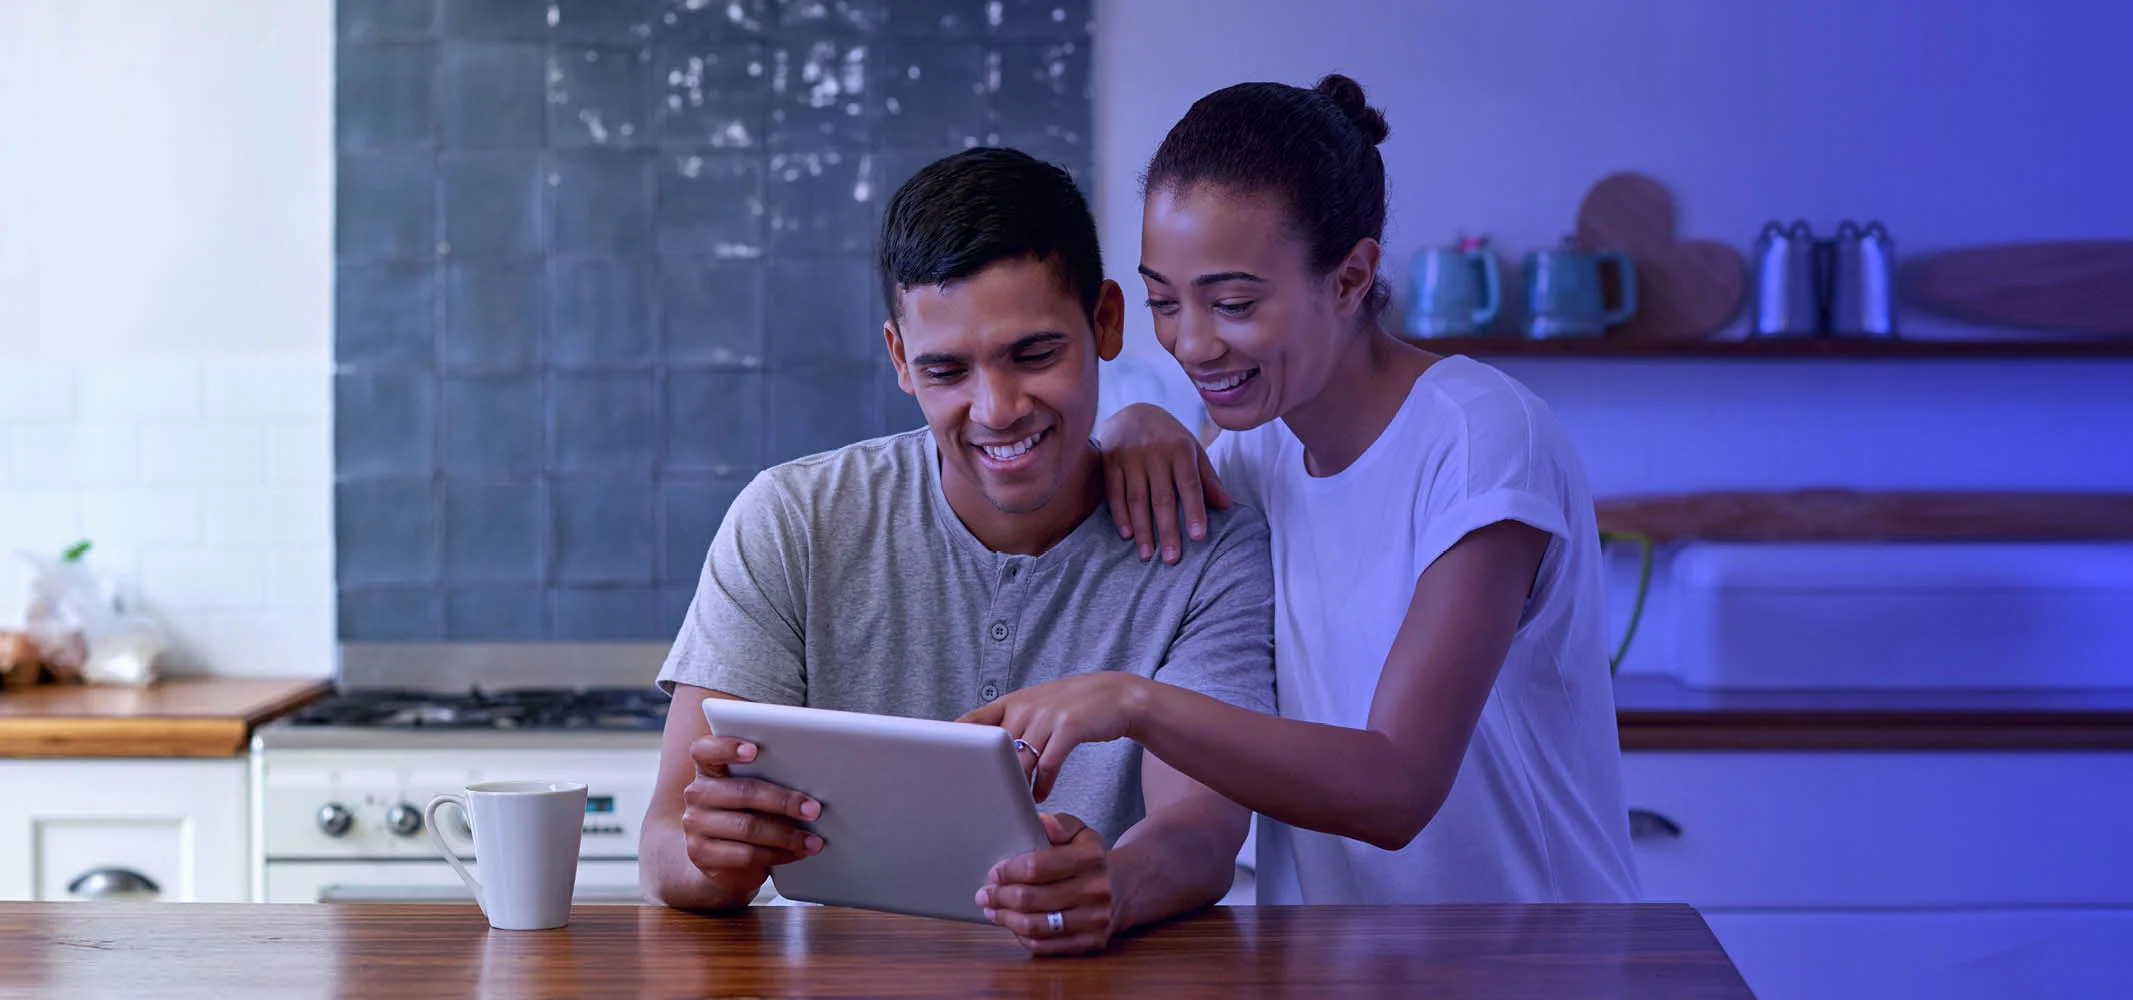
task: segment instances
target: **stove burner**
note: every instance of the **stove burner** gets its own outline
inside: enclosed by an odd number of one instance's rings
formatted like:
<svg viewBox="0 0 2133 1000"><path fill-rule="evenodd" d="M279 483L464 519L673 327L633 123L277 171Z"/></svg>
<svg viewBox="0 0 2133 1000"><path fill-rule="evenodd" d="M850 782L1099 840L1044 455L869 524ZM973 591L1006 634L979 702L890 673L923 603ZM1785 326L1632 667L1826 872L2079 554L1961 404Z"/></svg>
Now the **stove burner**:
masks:
<svg viewBox="0 0 2133 1000"><path fill-rule="evenodd" d="M291 725L393 728L647 730L662 729L670 698L655 689L525 689L485 692L477 688L465 693L439 692L394 689L339 692L299 709L290 719Z"/></svg>

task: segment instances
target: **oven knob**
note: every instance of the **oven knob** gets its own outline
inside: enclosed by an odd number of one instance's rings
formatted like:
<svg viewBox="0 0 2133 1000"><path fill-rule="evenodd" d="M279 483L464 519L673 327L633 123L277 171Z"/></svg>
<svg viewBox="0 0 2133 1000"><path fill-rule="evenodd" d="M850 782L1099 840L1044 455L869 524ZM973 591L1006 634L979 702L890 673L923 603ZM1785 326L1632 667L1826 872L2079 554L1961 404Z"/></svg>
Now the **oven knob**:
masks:
<svg viewBox="0 0 2133 1000"><path fill-rule="evenodd" d="M414 807L405 803L394 805L388 812L385 821L388 828L392 833L402 837L411 837L421 831L423 824L422 814Z"/></svg>
<svg viewBox="0 0 2133 1000"><path fill-rule="evenodd" d="M315 819L322 832L331 837L341 837L347 833L353 823L353 814L344 806L338 803L329 803L319 810Z"/></svg>

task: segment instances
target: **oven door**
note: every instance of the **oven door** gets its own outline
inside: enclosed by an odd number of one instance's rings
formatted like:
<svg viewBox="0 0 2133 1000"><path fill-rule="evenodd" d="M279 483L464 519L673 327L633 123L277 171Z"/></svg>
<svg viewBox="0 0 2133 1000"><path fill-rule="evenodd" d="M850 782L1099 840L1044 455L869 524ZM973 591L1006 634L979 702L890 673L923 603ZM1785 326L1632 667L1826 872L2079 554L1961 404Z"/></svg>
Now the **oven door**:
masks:
<svg viewBox="0 0 2133 1000"><path fill-rule="evenodd" d="M411 859L364 862L269 861L265 866L264 902L304 903L472 903L472 895L453 870L443 862ZM581 860L572 901L577 905L642 905L648 903L638 885L637 864L630 860Z"/></svg>

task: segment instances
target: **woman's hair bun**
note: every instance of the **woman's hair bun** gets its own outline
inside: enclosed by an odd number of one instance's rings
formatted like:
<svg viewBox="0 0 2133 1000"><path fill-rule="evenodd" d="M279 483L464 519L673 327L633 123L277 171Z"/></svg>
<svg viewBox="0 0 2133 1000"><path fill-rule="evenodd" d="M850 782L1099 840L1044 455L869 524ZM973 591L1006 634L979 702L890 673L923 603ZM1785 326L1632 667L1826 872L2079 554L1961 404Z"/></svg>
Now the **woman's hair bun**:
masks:
<svg viewBox="0 0 2133 1000"><path fill-rule="evenodd" d="M1389 133L1389 128L1381 112L1369 106L1362 86L1351 78L1341 74L1329 74L1317 83L1315 90L1331 99L1372 145L1383 142Z"/></svg>

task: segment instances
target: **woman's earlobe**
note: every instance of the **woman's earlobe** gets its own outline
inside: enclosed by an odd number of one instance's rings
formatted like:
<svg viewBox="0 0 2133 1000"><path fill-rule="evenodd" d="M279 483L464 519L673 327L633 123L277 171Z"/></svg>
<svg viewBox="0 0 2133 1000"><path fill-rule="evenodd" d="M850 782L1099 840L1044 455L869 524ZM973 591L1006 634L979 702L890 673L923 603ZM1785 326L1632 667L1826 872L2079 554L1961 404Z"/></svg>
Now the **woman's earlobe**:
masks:
<svg viewBox="0 0 2133 1000"><path fill-rule="evenodd" d="M1376 239L1365 237L1357 242L1339 268L1338 277L1341 303L1340 314L1345 317L1353 315L1367 307L1379 277L1378 271L1383 249Z"/></svg>

